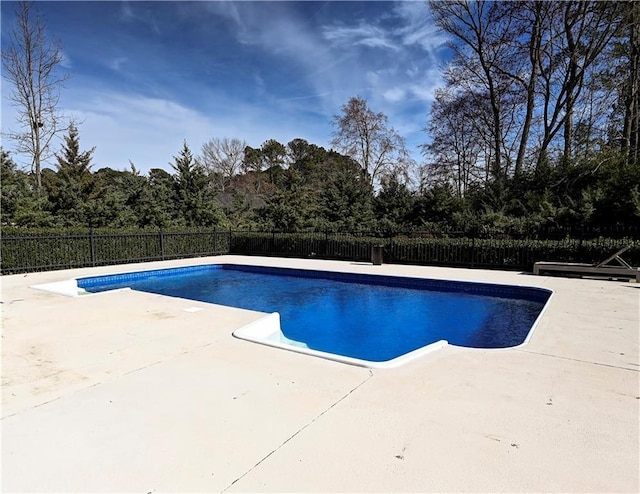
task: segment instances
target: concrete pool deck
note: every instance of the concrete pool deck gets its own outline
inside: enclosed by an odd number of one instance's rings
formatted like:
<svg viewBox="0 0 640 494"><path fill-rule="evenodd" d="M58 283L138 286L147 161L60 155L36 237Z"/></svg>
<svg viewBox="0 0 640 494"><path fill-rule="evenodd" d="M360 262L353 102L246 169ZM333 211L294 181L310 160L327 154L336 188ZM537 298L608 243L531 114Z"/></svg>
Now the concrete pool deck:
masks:
<svg viewBox="0 0 640 494"><path fill-rule="evenodd" d="M2 492L507 492L640 492L639 422L640 418L640 283L535 276L511 272L272 258L223 256L217 257L4 276L2 282ZM555 292L528 345L517 349L479 350L448 346L396 369L370 370L234 339L232 331L261 317L259 313L132 291L120 291L73 298L37 290L30 286L90 275L199 264L207 262L230 262L518 284L550 288Z"/></svg>

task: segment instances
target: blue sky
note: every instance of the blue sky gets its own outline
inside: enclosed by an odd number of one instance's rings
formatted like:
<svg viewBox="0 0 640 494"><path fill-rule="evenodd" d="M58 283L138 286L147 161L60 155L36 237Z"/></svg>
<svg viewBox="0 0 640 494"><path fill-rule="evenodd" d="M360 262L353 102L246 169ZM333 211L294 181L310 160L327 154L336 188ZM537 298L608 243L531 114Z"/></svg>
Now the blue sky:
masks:
<svg viewBox="0 0 640 494"><path fill-rule="evenodd" d="M352 96L365 97L373 111L386 113L390 124L404 137L415 159L421 159L418 147L428 139L423 130L434 88L441 85L440 73L444 39L432 26L426 4L418 1L400 2L312 2L290 1L273 2L171 1L138 2L130 1L38 1L35 6L45 19L47 35L62 42L66 70L72 75L61 94L60 110L78 119L82 150L95 146L93 170L106 166L116 169L128 169L130 159L143 174L153 167L168 169L185 139L196 156L204 142L214 137L240 138L255 148L270 137L285 144L295 137L329 148L332 131L331 119ZM2 44L13 19L14 2L2 1ZM2 130L15 128L14 111L2 97ZM11 151L12 144L3 139L3 146ZM7 83L2 80L2 93L6 95ZM19 163L27 162L14 154Z"/></svg>

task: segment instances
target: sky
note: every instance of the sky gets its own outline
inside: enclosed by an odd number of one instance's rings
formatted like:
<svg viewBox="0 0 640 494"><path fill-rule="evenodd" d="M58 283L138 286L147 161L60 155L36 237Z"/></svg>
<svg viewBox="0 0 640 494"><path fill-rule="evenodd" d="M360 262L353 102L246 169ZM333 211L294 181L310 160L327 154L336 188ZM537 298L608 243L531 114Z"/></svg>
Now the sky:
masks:
<svg viewBox="0 0 640 494"><path fill-rule="evenodd" d="M355 95L366 99L370 108L387 116L389 125L402 134L413 157L420 162L419 146L429 140L424 130L434 89L442 85L441 74L445 38L433 27L425 2L279 1L197 1L37 1L35 7L45 20L47 37L61 42L64 58L62 69L71 75L61 92L60 110L79 122L80 147L84 151L94 146L93 171L106 167L121 170L130 169L130 161L144 174L151 168L170 169L185 140L194 154L199 155L203 144L213 138L237 138L256 148L270 138L285 144L297 137L329 149L333 131L332 118ZM11 86L2 79L2 132L16 129L15 112L5 97ZM15 2L0 1L3 47L13 22ZM28 158L12 153L13 160L22 165L29 164ZM11 151L14 143L2 138L3 149Z"/></svg>

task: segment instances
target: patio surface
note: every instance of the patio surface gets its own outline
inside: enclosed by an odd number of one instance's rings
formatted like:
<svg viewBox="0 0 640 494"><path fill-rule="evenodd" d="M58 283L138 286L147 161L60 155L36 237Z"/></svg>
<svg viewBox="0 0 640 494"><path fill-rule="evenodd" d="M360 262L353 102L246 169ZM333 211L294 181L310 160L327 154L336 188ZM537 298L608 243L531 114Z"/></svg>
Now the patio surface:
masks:
<svg viewBox="0 0 640 494"><path fill-rule="evenodd" d="M639 363L640 283L543 277L511 272L289 259L226 256L211 258L82 269L2 277L2 492L462 492L639 492L640 367ZM259 313L132 291L120 291L73 298L32 289L32 285L97 274L205 263L226 262L520 284L549 288L556 291L529 343L518 349L478 350L449 346L395 369L371 370L263 346L234 338L232 331L260 317Z"/></svg>

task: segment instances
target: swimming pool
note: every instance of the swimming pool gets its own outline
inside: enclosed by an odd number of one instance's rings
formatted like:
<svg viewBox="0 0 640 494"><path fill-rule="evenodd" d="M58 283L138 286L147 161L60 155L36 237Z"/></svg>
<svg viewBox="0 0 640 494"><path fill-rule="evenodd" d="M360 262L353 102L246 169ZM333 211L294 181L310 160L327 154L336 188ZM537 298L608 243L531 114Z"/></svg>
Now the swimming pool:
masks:
<svg viewBox="0 0 640 494"><path fill-rule="evenodd" d="M77 286L91 293L128 287L137 290L265 312L271 315L233 333L237 337L277 347L369 367L387 367L396 365L448 344L477 348L503 348L525 343L552 292L541 288L367 274L361 274L224 264L208 264L196 266L83 278L77 279Z"/></svg>

